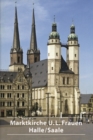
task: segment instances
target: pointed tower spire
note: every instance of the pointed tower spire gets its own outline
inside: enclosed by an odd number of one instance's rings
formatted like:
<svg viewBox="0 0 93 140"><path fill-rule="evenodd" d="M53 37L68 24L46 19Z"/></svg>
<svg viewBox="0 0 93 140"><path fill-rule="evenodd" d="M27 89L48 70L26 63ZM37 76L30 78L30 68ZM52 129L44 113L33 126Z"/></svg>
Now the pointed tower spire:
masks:
<svg viewBox="0 0 93 140"><path fill-rule="evenodd" d="M29 60L30 65L32 63L38 62L36 61L40 61L40 51L37 47L37 43L36 34L35 22L35 18L34 9L33 7L32 20L32 26L31 35L30 44L30 48L27 52L27 64Z"/></svg>
<svg viewBox="0 0 93 140"><path fill-rule="evenodd" d="M19 33L18 24L17 11L17 7L15 5L15 18L14 27L14 31L13 44L13 49L19 50L20 48L20 44Z"/></svg>
<svg viewBox="0 0 93 140"><path fill-rule="evenodd" d="M31 36L30 45L30 49L34 51L35 50L37 50L37 46L36 33L35 25L35 21L34 8L33 9L32 22L32 27Z"/></svg>
<svg viewBox="0 0 93 140"><path fill-rule="evenodd" d="M15 71L17 71L20 67L23 71L24 70L23 57L23 51L20 46L19 32L18 25L17 9L17 8L15 5L15 14L14 29L13 44L13 45L10 52L10 63L9 70L12 71L10 70Z"/></svg>

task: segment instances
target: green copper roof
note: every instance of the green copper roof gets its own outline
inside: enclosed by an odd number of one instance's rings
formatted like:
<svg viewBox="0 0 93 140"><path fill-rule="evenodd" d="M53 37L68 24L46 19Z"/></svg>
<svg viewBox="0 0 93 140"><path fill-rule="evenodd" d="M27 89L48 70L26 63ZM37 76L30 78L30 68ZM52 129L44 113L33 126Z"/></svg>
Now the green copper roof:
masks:
<svg viewBox="0 0 93 140"><path fill-rule="evenodd" d="M51 32L49 36L49 39L60 39L60 37L58 33L59 32Z"/></svg>
<svg viewBox="0 0 93 140"><path fill-rule="evenodd" d="M78 40L78 38L76 34L75 33L71 33L68 37L68 40Z"/></svg>

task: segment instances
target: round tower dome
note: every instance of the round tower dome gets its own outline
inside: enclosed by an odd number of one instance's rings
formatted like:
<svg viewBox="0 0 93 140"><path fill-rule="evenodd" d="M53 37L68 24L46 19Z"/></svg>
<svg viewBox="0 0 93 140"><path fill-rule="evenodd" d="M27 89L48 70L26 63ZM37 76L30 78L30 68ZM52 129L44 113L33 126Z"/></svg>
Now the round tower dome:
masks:
<svg viewBox="0 0 93 140"><path fill-rule="evenodd" d="M55 22L52 24L52 31L49 36L49 39L60 39L60 36L58 32L57 31L57 26Z"/></svg>
<svg viewBox="0 0 93 140"><path fill-rule="evenodd" d="M70 33L68 37L68 41L75 40L79 41L78 40L78 37L75 33L75 26L72 24L70 28Z"/></svg>

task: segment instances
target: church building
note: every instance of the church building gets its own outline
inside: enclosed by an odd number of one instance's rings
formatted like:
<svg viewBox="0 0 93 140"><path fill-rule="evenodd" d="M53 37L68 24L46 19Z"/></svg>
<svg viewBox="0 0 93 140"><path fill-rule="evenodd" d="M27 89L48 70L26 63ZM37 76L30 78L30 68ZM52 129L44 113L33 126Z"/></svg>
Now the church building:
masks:
<svg viewBox="0 0 93 140"><path fill-rule="evenodd" d="M33 8L32 19L32 26L31 33L30 46L28 51L27 49L27 64L23 64L23 50L20 46L19 31L18 26L17 7L15 7L15 13L14 32L13 43L12 47L10 51L10 60L9 71L0 71L0 116L16 116L21 113L25 116L30 116L31 114L31 110L32 106L36 103L38 103L38 109L39 107L42 111L43 116L45 116L49 113L50 116L54 115L55 116L60 116L60 113L65 114L79 114L80 112L80 101L79 78L79 47L78 38L76 34L75 33L75 26L72 24L70 28L70 33L68 37L66 45L61 42L60 35L57 30L57 24L54 22L52 25L50 34L47 43L46 41L47 51L47 58L44 60L40 60L40 49L38 49L37 44L36 32L35 23L35 15L34 10ZM63 47L67 48L66 49L66 62L61 54L61 52ZM48 109L49 106L49 111Z"/></svg>

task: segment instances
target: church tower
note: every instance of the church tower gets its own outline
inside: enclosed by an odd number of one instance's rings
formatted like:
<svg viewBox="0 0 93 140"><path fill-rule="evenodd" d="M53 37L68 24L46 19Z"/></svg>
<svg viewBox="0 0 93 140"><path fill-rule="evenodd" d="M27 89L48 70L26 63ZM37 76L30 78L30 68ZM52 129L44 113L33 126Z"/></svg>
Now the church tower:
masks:
<svg viewBox="0 0 93 140"><path fill-rule="evenodd" d="M48 87L47 92L51 93L50 94L49 96L52 98L49 98L49 115L54 114L55 114L56 117L57 113L57 94L56 90L58 90L55 88L59 88L57 86L57 81L59 81L59 74L61 67L61 45L59 33L57 31L57 24L54 22L52 25L52 32L50 33L47 45L48 49L48 85L47 85Z"/></svg>
<svg viewBox="0 0 93 140"><path fill-rule="evenodd" d="M57 26L55 22L52 24L52 32L50 34L49 39L47 44L48 46L48 86L51 85L49 86L53 86L57 83L55 83L56 80L55 77L56 79L55 75L58 74L61 68L61 46L60 37L57 31Z"/></svg>
<svg viewBox="0 0 93 140"><path fill-rule="evenodd" d="M30 44L30 48L27 52L27 64L29 60L30 65L32 63L38 62L36 61L40 61L40 50L38 50L37 45L36 32L35 23L35 19L34 10L33 8L32 21L32 28L31 35Z"/></svg>
<svg viewBox="0 0 93 140"><path fill-rule="evenodd" d="M73 71L75 73L74 84L76 87L79 87L79 47L78 38L76 34L75 33L75 26L72 24L70 28L70 35L68 37L68 42L67 57L67 63L69 67L69 69Z"/></svg>
<svg viewBox="0 0 93 140"><path fill-rule="evenodd" d="M74 107L73 105L73 111L75 114L79 114L80 112L80 97L79 82L79 47L78 38L76 34L75 33L75 26L72 24L70 28L70 35L68 37L68 42L67 57L67 62L69 69L73 71L74 72L73 81L73 85L74 91L73 95L74 99L73 97L74 101L73 99L74 105L73 103Z"/></svg>
<svg viewBox="0 0 93 140"><path fill-rule="evenodd" d="M10 61L9 70L12 71L18 71L19 67L20 68L23 70L24 70L23 57L23 51L20 46L19 32L18 25L17 11L17 7L15 7L15 15L14 30L13 45L10 52Z"/></svg>

